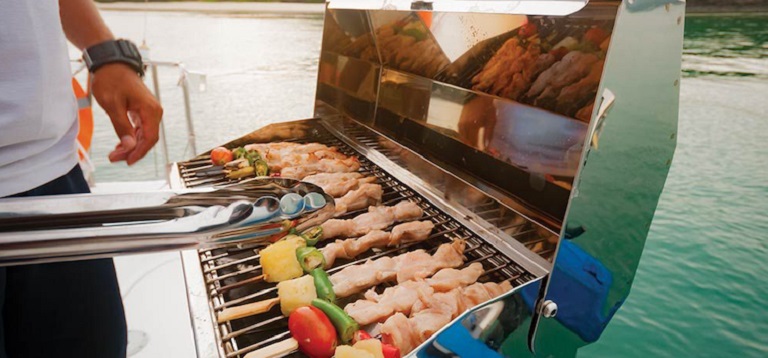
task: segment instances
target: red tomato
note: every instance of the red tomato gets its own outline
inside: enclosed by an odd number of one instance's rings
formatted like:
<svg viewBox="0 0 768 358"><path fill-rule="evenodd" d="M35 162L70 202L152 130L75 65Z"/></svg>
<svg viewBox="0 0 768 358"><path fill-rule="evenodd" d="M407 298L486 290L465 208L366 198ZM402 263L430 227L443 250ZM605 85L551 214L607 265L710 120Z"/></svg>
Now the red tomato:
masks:
<svg viewBox="0 0 768 358"><path fill-rule="evenodd" d="M595 46L599 46L609 35L606 31L600 28L591 28L586 32L584 36L584 40L587 41L592 42Z"/></svg>
<svg viewBox="0 0 768 358"><path fill-rule="evenodd" d="M356 343L363 340L370 339L371 337L369 333L364 330L359 330L354 333L354 334L352 338L352 344Z"/></svg>
<svg viewBox="0 0 768 358"><path fill-rule="evenodd" d="M313 306L298 307L289 317L288 327L294 339L298 340L299 349L311 358L329 358L333 356L337 345L337 338L336 331L329 319L321 310Z"/></svg>
<svg viewBox="0 0 768 358"><path fill-rule="evenodd" d="M532 23L527 23L521 27L518 32L519 36L523 38L526 38L537 34L538 33L538 29L536 25Z"/></svg>
<svg viewBox="0 0 768 358"><path fill-rule="evenodd" d="M219 147L212 150L211 155L211 160L214 165L221 166L233 160L233 153L228 149L223 147Z"/></svg>

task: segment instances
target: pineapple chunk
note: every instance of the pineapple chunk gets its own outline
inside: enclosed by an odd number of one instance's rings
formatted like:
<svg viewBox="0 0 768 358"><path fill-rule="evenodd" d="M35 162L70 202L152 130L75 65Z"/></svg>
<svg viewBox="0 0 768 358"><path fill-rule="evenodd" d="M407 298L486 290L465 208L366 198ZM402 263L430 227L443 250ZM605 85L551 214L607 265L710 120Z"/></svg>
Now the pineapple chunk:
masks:
<svg viewBox="0 0 768 358"><path fill-rule="evenodd" d="M352 348L365 351L373 355L374 358L384 358L381 341L371 338L373 339L368 339L360 341L354 344Z"/></svg>
<svg viewBox="0 0 768 358"><path fill-rule="evenodd" d="M336 348L334 358L376 358L372 354L364 350L358 349L348 346L343 345Z"/></svg>
<svg viewBox="0 0 768 358"><path fill-rule="evenodd" d="M296 257L296 248L307 246L305 240L298 236L290 235L285 238L270 245L260 251L260 262L266 282L279 282L299 277L304 273Z"/></svg>
<svg viewBox="0 0 768 358"><path fill-rule="evenodd" d="M277 284L278 294L280 301L281 310L284 316L288 316L296 309L303 306L310 306L313 299L317 298L316 290L313 277L309 275L305 275L305 276L298 278L281 282Z"/></svg>

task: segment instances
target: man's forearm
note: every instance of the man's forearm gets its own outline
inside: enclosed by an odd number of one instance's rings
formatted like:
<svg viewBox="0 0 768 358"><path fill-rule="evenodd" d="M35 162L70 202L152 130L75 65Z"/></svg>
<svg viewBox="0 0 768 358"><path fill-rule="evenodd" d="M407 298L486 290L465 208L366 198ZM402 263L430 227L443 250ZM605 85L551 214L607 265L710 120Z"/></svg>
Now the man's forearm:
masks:
<svg viewBox="0 0 768 358"><path fill-rule="evenodd" d="M92 0L59 0L62 26L68 40L82 51L89 47L115 38L104 22Z"/></svg>

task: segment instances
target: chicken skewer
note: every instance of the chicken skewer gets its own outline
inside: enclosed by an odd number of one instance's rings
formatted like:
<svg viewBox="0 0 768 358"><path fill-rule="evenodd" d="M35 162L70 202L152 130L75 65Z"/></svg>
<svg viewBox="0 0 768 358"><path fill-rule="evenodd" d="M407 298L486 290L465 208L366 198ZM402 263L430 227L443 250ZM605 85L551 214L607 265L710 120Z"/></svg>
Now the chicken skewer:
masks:
<svg viewBox="0 0 768 358"><path fill-rule="evenodd" d="M446 292L432 294L423 297L412 306L410 319L403 313L398 312L387 319L381 326L382 341L399 348L404 355L410 352L420 344L430 338L432 335L468 309L505 293L513 288L507 280L500 284L492 283L476 283L466 287L459 287Z"/></svg>
<svg viewBox="0 0 768 358"><path fill-rule="evenodd" d="M479 277L483 275L484 271L481 263L473 263L463 269L445 268L437 272L431 279L423 280L407 281L396 286L387 288L380 295L371 289L366 292L363 298L347 305L344 309L353 319L361 325L366 325L384 320L396 313L410 314L412 308L421 298L430 296L437 292L446 292L459 287L465 287L476 282Z"/></svg>
<svg viewBox="0 0 768 358"><path fill-rule="evenodd" d="M363 236L358 238L352 238L345 240L338 240L325 246L320 250L324 256L326 269L332 267L336 259L351 259L373 248L381 248L422 241L428 238L430 233L435 225L430 221L414 221L397 225L389 232L378 230L374 230Z"/></svg>
<svg viewBox="0 0 768 358"><path fill-rule="evenodd" d="M375 260L369 260L362 264L348 266L329 277L336 297L346 297L363 290L384 282L403 279L403 282L415 277L426 277L443 268L460 266L463 262L463 254L466 243L462 240L456 240L451 243L442 244L433 255L421 250L412 251L395 257L384 256ZM280 302L280 297L239 306L227 308L218 314L217 319L219 323L266 312ZM399 271L410 272L408 275L401 276Z"/></svg>
<svg viewBox="0 0 768 358"><path fill-rule="evenodd" d="M402 201L396 205L389 207L385 206L373 207L369 207L369 212L358 216L352 219L332 219L327 221L320 226L323 230L321 240L329 239L337 236L355 237L363 235L373 230L379 230L384 229L399 221L409 221L418 219L422 217L423 211L416 203L408 201ZM265 278L263 274L236 283L220 287L216 290L221 292L248 284L260 282ZM229 274L230 275L238 275L244 273L253 272L263 268L260 264L252 267ZM260 259L260 255L256 255L248 259ZM396 235L406 235L406 230ZM229 304L236 304L236 301L230 301ZM222 275L219 279L226 278ZM396 233L404 228L400 228Z"/></svg>
<svg viewBox="0 0 768 358"><path fill-rule="evenodd" d="M357 189L364 184L373 183L378 179L375 177L365 177L360 173L354 172L352 173L320 173L308 176L302 179L305 181L314 184L320 187L329 195L335 198L340 198L352 190Z"/></svg>
<svg viewBox="0 0 768 358"><path fill-rule="evenodd" d="M323 232L323 238L327 239L335 237L355 237L364 235L373 230L380 230L390 226L395 222L410 221L420 218L423 214L423 210L419 207L417 203L405 200L393 206L371 206L367 213L359 215L352 219L332 219L328 220L321 225Z"/></svg>
<svg viewBox="0 0 768 358"><path fill-rule="evenodd" d="M329 147L323 144L315 143L302 144L286 142L278 142L276 143L260 143L248 144L243 148L247 151L257 151L262 159L266 161L272 170L279 172L284 168L314 163L322 159L331 159L344 160L350 157L338 151L337 147Z"/></svg>
<svg viewBox="0 0 768 358"><path fill-rule="evenodd" d="M348 212L365 208L373 205L377 205L381 203L383 192L382 185L367 183L362 185L357 189L350 191L340 198L335 200L335 216L340 216Z"/></svg>
<svg viewBox="0 0 768 358"><path fill-rule="evenodd" d="M382 326L382 337L385 342L397 346L405 355L460 314L470 308L511 290L512 286L506 281L499 284L493 283L470 283L484 274L481 263L474 263L461 270L449 268L440 270L430 279L435 281L408 281L399 285L386 289L382 295L376 295L377 299L384 300L383 296L398 297L409 292L403 292L402 288L422 290L410 293L413 298L400 298L404 301L412 301L410 309L413 318L409 319L406 313L400 312L387 314L390 318L385 321L386 327ZM245 356L250 358L263 357L277 357L286 355L299 349L296 339L289 338L254 351ZM449 282L454 288L446 291L432 290L426 287L434 286L435 288L446 289ZM362 325L367 324L353 316L356 322ZM367 292L366 296L374 295L372 290ZM402 326L405 332L397 331ZM400 302L405 306L408 302ZM423 334L426 338L422 338L419 334ZM280 338L286 337L282 334Z"/></svg>
<svg viewBox="0 0 768 358"><path fill-rule="evenodd" d="M333 285L333 289L337 297L346 297L384 282L395 281L399 283L418 278L425 278L433 274L440 269L450 267L457 267L464 263L463 253L467 243L462 240L456 240L451 243L440 245L433 256L423 250L417 250L405 253L393 258L387 256L374 260L370 260L363 264L348 267L330 276L330 280Z"/></svg>

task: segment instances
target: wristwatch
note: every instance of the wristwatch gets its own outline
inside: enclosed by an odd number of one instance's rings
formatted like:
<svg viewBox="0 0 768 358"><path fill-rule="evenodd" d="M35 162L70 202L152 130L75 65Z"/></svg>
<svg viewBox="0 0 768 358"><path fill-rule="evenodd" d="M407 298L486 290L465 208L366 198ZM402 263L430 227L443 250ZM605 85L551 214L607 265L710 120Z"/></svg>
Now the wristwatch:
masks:
<svg viewBox="0 0 768 358"><path fill-rule="evenodd" d="M136 71L139 75L143 77L144 71L141 55L135 44L128 40L122 39L112 40L100 43L87 48L83 53L83 58L90 72L93 73L104 65L111 63L118 62L126 64Z"/></svg>

